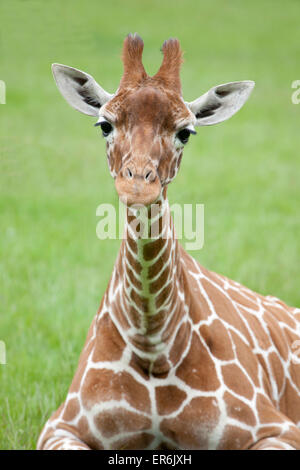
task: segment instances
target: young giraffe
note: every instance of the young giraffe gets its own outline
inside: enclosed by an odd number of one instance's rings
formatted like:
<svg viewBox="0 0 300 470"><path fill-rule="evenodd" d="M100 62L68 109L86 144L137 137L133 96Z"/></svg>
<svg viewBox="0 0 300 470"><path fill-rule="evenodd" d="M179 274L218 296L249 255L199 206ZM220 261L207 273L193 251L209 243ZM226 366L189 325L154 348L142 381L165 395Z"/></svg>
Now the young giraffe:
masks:
<svg viewBox="0 0 300 470"><path fill-rule="evenodd" d="M192 103L187 103L182 99L179 72L182 57L179 42L172 39L165 42L162 49L164 56L159 72L152 77L147 75L142 64L143 42L138 35L130 35L125 39L123 50L124 73L117 92L110 96L89 75L70 67L54 64L53 71L59 90L70 104L83 113L96 116L106 138L108 162L120 199L127 204L127 217L126 233L107 289L98 312L91 325L75 376L66 399L45 425L38 442L38 449L300 449L300 362L293 348L300 338L300 309L289 307L275 297L260 295L233 281L205 269L189 256L177 242L166 195L168 183L173 180L178 170L184 146L195 125L209 125L225 120L241 108L254 86L253 81L235 82L215 87ZM148 237L140 237L141 217L136 208L137 203L147 206L150 217L146 230ZM150 238L150 229L155 226L159 233L155 239Z"/></svg>

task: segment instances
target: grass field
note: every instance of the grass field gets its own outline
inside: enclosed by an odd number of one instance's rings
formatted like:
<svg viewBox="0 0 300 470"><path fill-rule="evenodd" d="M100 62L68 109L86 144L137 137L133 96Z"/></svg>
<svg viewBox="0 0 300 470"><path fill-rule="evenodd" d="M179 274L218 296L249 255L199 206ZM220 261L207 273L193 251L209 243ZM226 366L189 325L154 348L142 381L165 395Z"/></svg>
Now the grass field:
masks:
<svg viewBox="0 0 300 470"><path fill-rule="evenodd" d="M155 73L161 62L160 46L167 37L178 37L185 52L182 79L185 100L192 100L214 85L230 81L249 79L256 81L256 88L244 108L229 121L218 126L202 128L186 147L180 173L169 189L169 202L205 204L205 245L201 251L192 253L204 266L238 281L261 293L277 295L290 305L300 306L299 271L300 236L300 183L299 131L300 105L291 104L292 82L300 78L299 57L299 23L300 5L297 0L288 0L283 3L270 0L254 0L250 2L212 0L208 2L191 0L139 1L65 1L11 0L0 3L0 80L4 80L7 88L6 105L0 105L0 338L7 345L7 365L0 365L0 449L33 449L46 418L63 400L70 384L87 331L105 290L118 251L119 241L96 239L96 208L102 202L117 203L117 196L107 167L104 142L93 126L95 120L71 110L61 97L54 83L50 69L51 62L65 63L91 73L110 93L117 88L122 71L120 53L124 37L130 32L138 32L145 41L144 62L149 73Z"/></svg>

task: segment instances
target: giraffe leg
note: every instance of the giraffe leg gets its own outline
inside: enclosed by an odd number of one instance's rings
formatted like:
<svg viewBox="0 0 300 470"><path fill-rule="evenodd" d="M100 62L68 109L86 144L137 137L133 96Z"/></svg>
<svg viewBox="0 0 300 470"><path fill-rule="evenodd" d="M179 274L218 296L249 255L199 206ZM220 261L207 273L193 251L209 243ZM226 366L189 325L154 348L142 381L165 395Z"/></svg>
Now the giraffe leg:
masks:
<svg viewBox="0 0 300 470"><path fill-rule="evenodd" d="M265 438L253 445L250 449L251 450L297 450L297 447L295 447L287 442L277 437L272 437L268 438Z"/></svg>
<svg viewBox="0 0 300 470"><path fill-rule="evenodd" d="M295 426L288 424L289 429L282 432L278 435L267 436L261 439L252 445L249 450L300 450L300 429Z"/></svg>
<svg viewBox="0 0 300 470"><path fill-rule="evenodd" d="M90 450L90 447L78 438L75 434L70 431L66 429L56 427L46 426L41 434L37 444L37 450Z"/></svg>
<svg viewBox="0 0 300 470"><path fill-rule="evenodd" d="M59 438L54 436L54 437L45 442L42 448L38 448L38 450L90 450L90 448L86 445L77 439L73 439L70 437L61 437Z"/></svg>
<svg viewBox="0 0 300 470"><path fill-rule="evenodd" d="M50 418L46 423L39 437L37 444L37 450L90 450L90 448L84 441L84 437L80 434L80 430L76 427L68 424L60 418L60 414L63 409L64 403L59 408Z"/></svg>

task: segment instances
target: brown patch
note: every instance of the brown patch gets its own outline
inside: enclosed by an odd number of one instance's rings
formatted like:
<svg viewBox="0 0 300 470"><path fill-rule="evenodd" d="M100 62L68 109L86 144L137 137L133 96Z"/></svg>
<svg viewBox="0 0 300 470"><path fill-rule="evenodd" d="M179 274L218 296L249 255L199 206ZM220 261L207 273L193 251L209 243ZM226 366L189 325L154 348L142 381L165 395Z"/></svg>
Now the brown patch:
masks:
<svg viewBox="0 0 300 470"><path fill-rule="evenodd" d="M229 282L230 284L230 280L220 274L218 274L212 271L209 271L208 269L196 262L196 263L199 267L200 270L202 274L203 275L214 282L214 283L218 285L223 289L224 289L224 284L225 282ZM193 265L193 261L197 261L192 258L191 259ZM194 269L195 271L195 266Z"/></svg>
<svg viewBox="0 0 300 470"><path fill-rule="evenodd" d="M209 391L216 390L220 384L217 375L214 363L205 348L201 343L199 337L193 332L192 340L189 352L180 365L177 370L176 375L177 376L191 387L197 389L204 391Z"/></svg>
<svg viewBox="0 0 300 470"><path fill-rule="evenodd" d="M185 251L181 245L178 245L178 246L180 257L186 269L186 273L192 272L194 274L200 274L200 273L202 269L201 265L195 260ZM189 277L194 278L193 276L189 276ZM199 273L197 269L197 267L199 269Z"/></svg>
<svg viewBox="0 0 300 470"><path fill-rule="evenodd" d="M201 319L203 320L208 319L211 314L211 312L208 304L205 298L201 293L199 289L198 291L198 295L194 292L190 295L188 300L189 304L189 314L191 319L194 324L198 323ZM185 292L187 292L186 289Z"/></svg>
<svg viewBox="0 0 300 470"><path fill-rule="evenodd" d="M252 299L254 303L256 303L260 300L263 302L265 299L265 297L258 293L253 291L250 289L240 284L239 283L237 287L243 292L247 295L248 298ZM230 281L231 284L237 284L235 281Z"/></svg>
<svg viewBox="0 0 300 470"><path fill-rule="evenodd" d="M157 275L158 275L164 266L169 260L168 258L169 256L172 244L172 240L168 239L167 246L164 252L153 265L149 266L148 271L148 275L149 279L151 279Z"/></svg>
<svg viewBox="0 0 300 470"><path fill-rule="evenodd" d="M174 282L171 280L162 290L157 296L155 300L155 305L158 310L170 297L172 290L174 290Z"/></svg>
<svg viewBox="0 0 300 470"><path fill-rule="evenodd" d="M258 312L259 310L259 306L254 302L242 295L234 289L233 288L229 288L227 291L231 299L243 306L249 308Z"/></svg>
<svg viewBox="0 0 300 470"><path fill-rule="evenodd" d="M133 289L129 295L130 297L134 302L139 310L140 310L144 313L148 313L149 311L149 300L146 298L140 295Z"/></svg>
<svg viewBox="0 0 300 470"><path fill-rule="evenodd" d="M255 426L256 422L256 419L254 414L250 407L242 401L237 398L227 391L226 391L224 395L224 399L226 404L227 412L228 416L232 418L236 419L250 426Z"/></svg>
<svg viewBox="0 0 300 470"><path fill-rule="evenodd" d="M187 395L184 391L173 385L168 386L160 386L156 387L155 391L157 408L158 414L163 415L169 414L177 410L187 396Z"/></svg>
<svg viewBox="0 0 300 470"><path fill-rule="evenodd" d="M290 423L289 424L289 430L283 432L281 427L272 425L264 427L259 430L257 434L257 439L260 439L256 444L251 447L251 450L258 450L265 449L269 447L280 449L284 449L285 443L292 447L296 450L300 450L300 429Z"/></svg>
<svg viewBox="0 0 300 470"><path fill-rule="evenodd" d="M213 321L210 325L202 325L199 331L201 336L204 340L213 356L219 359L224 361L228 361L234 359L234 353L232 347L232 343L228 333L221 321L217 319Z"/></svg>
<svg viewBox="0 0 300 470"><path fill-rule="evenodd" d="M84 406L89 409L95 404L104 401L125 399L132 407L145 412L150 412L151 406L149 393L145 386L144 386L138 382L127 372L114 373L113 371L106 369L90 369L87 374L81 390L82 400Z"/></svg>
<svg viewBox="0 0 300 470"><path fill-rule="evenodd" d="M126 246L125 244L124 246L124 252L127 259L129 263L132 268L137 274L138 275L140 275L142 270L142 267L138 260L137 260L133 257L131 253Z"/></svg>
<svg viewBox="0 0 300 470"><path fill-rule="evenodd" d="M255 337L258 344L259 348L266 350L270 348L271 344L269 337L265 331L263 326L255 315L248 312L241 307L240 308L240 309L244 317L253 333L254 337Z"/></svg>
<svg viewBox="0 0 300 470"><path fill-rule="evenodd" d="M275 426L269 425L271 426L265 426L261 428L257 431L257 440L273 437L279 436L282 432L282 428L279 426L273 425Z"/></svg>
<svg viewBox="0 0 300 470"><path fill-rule="evenodd" d="M281 399L279 404L280 410L294 422L299 424L300 420L300 390L295 390L295 388L291 386L289 379L287 379L284 393Z"/></svg>
<svg viewBox="0 0 300 470"><path fill-rule="evenodd" d="M104 437L110 438L121 433L130 432L144 431L150 429L152 424L150 419L138 413L129 411L121 407L117 407L110 410L106 410L99 413L97 415L94 419L95 424Z"/></svg>
<svg viewBox="0 0 300 470"><path fill-rule="evenodd" d="M159 277L154 281L150 283L149 288L150 293L153 294L158 291L165 285L168 280L170 272L170 265L168 264L163 270Z"/></svg>
<svg viewBox="0 0 300 470"><path fill-rule="evenodd" d="M122 294L122 300L124 300L123 294L124 293L120 294L120 290L116 295L115 300L111 305L112 316L114 319L115 317L117 322L120 326L121 330L126 331L130 326L129 321L127 316L127 312L124 312L123 303L122 301L121 303L121 296Z"/></svg>
<svg viewBox="0 0 300 470"><path fill-rule="evenodd" d="M277 410L276 409L270 400L261 394L258 394L256 400L256 408L258 412L259 420L261 424L274 423L281 423L285 421L286 420L281 413Z"/></svg>
<svg viewBox="0 0 300 470"><path fill-rule="evenodd" d="M191 319L194 324L199 322L200 319L208 319L211 314L210 308L205 298L202 294L199 286L196 280L193 276L188 274L185 270L182 270L181 275L181 280L183 285L183 289L186 294L188 304L189 308L189 314ZM182 256L185 255L181 252ZM190 264L190 261L187 262Z"/></svg>
<svg viewBox="0 0 300 470"><path fill-rule="evenodd" d="M71 399L66 402L66 406L64 411L63 418L66 421L71 421L76 417L80 410L80 405L78 400L76 397Z"/></svg>
<svg viewBox="0 0 300 470"><path fill-rule="evenodd" d="M135 434L129 437L120 439L115 441L111 444L110 449L121 450L142 450L147 448L151 443L154 439L154 437L152 434L144 432L140 432L142 433Z"/></svg>
<svg viewBox="0 0 300 470"><path fill-rule="evenodd" d="M136 256L138 252L138 247L136 242L129 234L126 239L126 243L128 243L129 247L133 253L135 253ZM132 217L128 216L128 222L129 224L133 221L131 220L135 220L135 217Z"/></svg>
<svg viewBox="0 0 300 470"><path fill-rule="evenodd" d="M264 312L264 318L267 324L268 329L272 340L276 348L278 349L280 356L282 356L284 360L287 360L289 353L289 351L286 339L277 322L274 318L273 315L268 312Z"/></svg>
<svg viewBox="0 0 300 470"><path fill-rule="evenodd" d="M231 425L227 425L224 431L223 436L220 443L218 447L219 450L243 450L249 448L253 442L253 438L250 432L242 429L236 426Z"/></svg>
<svg viewBox="0 0 300 470"><path fill-rule="evenodd" d="M248 334L246 329L233 304L224 293L217 288L210 282L205 279L200 279L201 283L213 306L218 317L222 320L222 319L239 330L243 334L248 338Z"/></svg>
<svg viewBox="0 0 300 470"><path fill-rule="evenodd" d="M129 365L145 380L149 380L149 373L150 361L148 360L146 361L140 358L133 352L132 353L131 359Z"/></svg>
<svg viewBox="0 0 300 470"><path fill-rule="evenodd" d="M222 372L225 384L228 388L237 394L244 397L248 399L252 399L254 392L253 387L248 379L242 370L235 364L230 364L222 366Z"/></svg>
<svg viewBox="0 0 300 470"><path fill-rule="evenodd" d="M163 327L168 314L168 312L164 309L154 315L150 316L149 316L148 320L147 333L150 334L154 334L159 332Z"/></svg>
<svg viewBox="0 0 300 470"><path fill-rule="evenodd" d="M264 308L274 316L276 320L284 323L289 326L293 329L296 329L297 326L292 314L291 313L289 307L284 304L282 305L285 307L286 311L285 311L281 308L274 306L275 305L266 304L266 302L263 302Z"/></svg>
<svg viewBox="0 0 300 470"><path fill-rule="evenodd" d="M101 318L98 325L97 330L97 337L95 342L95 346L92 359L94 362L107 361L116 361L120 359L124 350L125 344L119 332L114 324L111 319L108 313L105 313Z"/></svg>
<svg viewBox="0 0 300 470"><path fill-rule="evenodd" d="M101 443L99 439L94 436L91 431L86 417L82 416L79 421L77 427L78 427L78 431L81 438L91 449L96 450L104 450L103 444Z"/></svg>
<svg viewBox="0 0 300 470"><path fill-rule="evenodd" d="M194 449L207 449L208 445L209 436L218 422L220 412L215 403L214 399L210 397L199 397L191 400L190 402L177 417L169 419L167 418L162 421L160 427L161 430L164 435L177 443L177 448L193 450Z"/></svg>
<svg viewBox="0 0 300 470"><path fill-rule="evenodd" d="M288 327L283 326L281 328L285 337L287 338L287 341L294 351L295 351L296 348L293 348L292 342L293 343L300 340L300 336L295 329L295 331L290 330ZM297 343L296 346L297 348Z"/></svg>
<svg viewBox="0 0 300 470"><path fill-rule="evenodd" d="M259 386L258 373L258 362L256 357L253 353L251 347L244 342L233 330L231 334L233 340L236 347L235 349L238 361L244 368L248 374L255 386Z"/></svg>
<svg viewBox="0 0 300 470"><path fill-rule="evenodd" d="M138 311L133 305L129 305L127 313L128 317L136 328L140 328L141 327L141 323L142 317L140 313Z"/></svg>
<svg viewBox="0 0 300 470"><path fill-rule="evenodd" d="M184 322L180 327L177 333L175 338L174 343L170 351L169 358L173 365L177 364L186 348L190 337L190 333L191 329L190 324L186 322Z"/></svg>
<svg viewBox="0 0 300 470"><path fill-rule="evenodd" d="M152 371L151 372L154 377L162 379L167 378L170 367L168 359L165 354L161 354L154 362Z"/></svg>
<svg viewBox="0 0 300 470"><path fill-rule="evenodd" d="M158 239L150 242L144 245L143 250L143 256L145 261L149 261L153 259L154 259L167 243L165 239L160 238Z"/></svg>
<svg viewBox="0 0 300 470"><path fill-rule="evenodd" d="M125 266L126 272L130 280L130 281L136 288L137 289L141 291L142 289L143 288L141 283L136 277L132 271L128 266Z"/></svg>

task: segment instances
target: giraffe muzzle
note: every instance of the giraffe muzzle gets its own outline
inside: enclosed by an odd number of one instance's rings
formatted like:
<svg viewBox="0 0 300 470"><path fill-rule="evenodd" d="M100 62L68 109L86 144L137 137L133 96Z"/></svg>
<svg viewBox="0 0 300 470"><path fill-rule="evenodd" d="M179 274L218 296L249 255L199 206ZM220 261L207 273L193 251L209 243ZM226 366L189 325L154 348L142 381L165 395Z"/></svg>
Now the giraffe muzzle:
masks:
<svg viewBox="0 0 300 470"><path fill-rule="evenodd" d="M123 167L116 178L115 184L120 200L125 204L130 206L136 204L149 205L155 202L158 198L161 192L161 183L154 166L150 165L146 165L142 170L137 169L133 162Z"/></svg>

